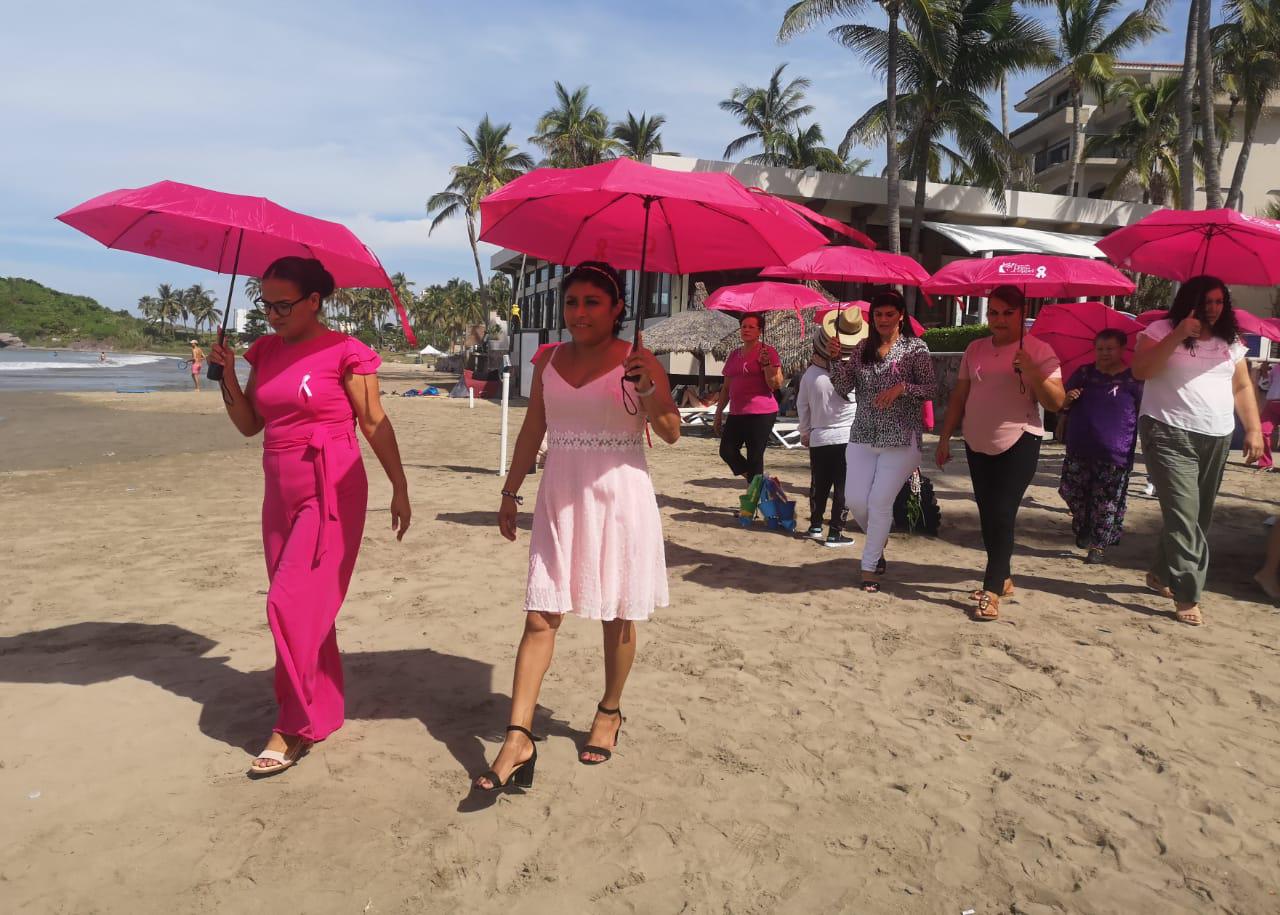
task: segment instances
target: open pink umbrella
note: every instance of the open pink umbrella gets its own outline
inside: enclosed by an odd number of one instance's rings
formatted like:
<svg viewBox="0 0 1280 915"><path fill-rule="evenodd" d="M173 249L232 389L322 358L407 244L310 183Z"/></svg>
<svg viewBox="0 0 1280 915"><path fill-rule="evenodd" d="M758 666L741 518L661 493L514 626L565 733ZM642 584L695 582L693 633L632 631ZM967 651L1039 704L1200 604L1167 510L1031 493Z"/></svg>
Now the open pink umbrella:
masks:
<svg viewBox="0 0 1280 915"><path fill-rule="evenodd" d="M1280 322L1275 319L1262 319L1249 312L1236 308L1234 312L1236 316L1237 325L1241 333L1262 336L1274 341L1280 341ZM1157 309L1144 312L1137 316L1136 321L1143 326L1149 326L1156 321L1168 318L1168 310Z"/></svg>
<svg viewBox="0 0 1280 915"><path fill-rule="evenodd" d="M1130 294L1135 290L1135 284L1114 267L1101 261L1071 257L1037 254L1017 254L985 258L964 259L951 262L935 273L921 287L930 294L971 295L986 295L1000 285L1014 285L1030 298L1097 295Z"/></svg>
<svg viewBox="0 0 1280 915"><path fill-rule="evenodd" d="M831 230L855 241L866 248L873 249L877 247L873 239L861 232L836 220L821 214L801 204L768 193L757 187L749 187L751 192L773 200L785 207L790 209L810 222Z"/></svg>
<svg viewBox="0 0 1280 915"><path fill-rule="evenodd" d="M1213 275L1228 283L1266 286L1280 284L1280 222L1227 209L1200 211L1160 210L1099 240L1096 245L1121 267L1179 281L1203 274Z"/></svg>
<svg viewBox="0 0 1280 915"><path fill-rule="evenodd" d="M767 282L754 282L743 284L721 287L710 294L706 302L706 309L730 312L747 313L792 309L798 312L805 308L829 304L827 298L819 292L807 286L789 283Z"/></svg>
<svg viewBox="0 0 1280 915"><path fill-rule="evenodd" d="M589 260L607 261L617 268L682 274L784 264L801 254L826 244L826 238L797 213L772 198L751 193L729 174L673 172L622 158L605 163L576 169L540 168L514 180L481 201L482 240L559 264L573 265ZM641 332L645 309L637 307L636 332Z"/></svg>
<svg viewBox="0 0 1280 915"><path fill-rule="evenodd" d="M907 256L843 245L824 247L804 254L784 266L767 268L761 271L761 276L775 278L789 278L849 282L886 283L918 286L929 279L929 274L918 262Z"/></svg>
<svg viewBox="0 0 1280 915"><path fill-rule="evenodd" d="M171 181L162 181L141 188L116 190L97 196L59 215L58 219L110 247L232 275L219 341L225 334L237 274L259 277L272 262L282 256L313 257L321 261L340 287L387 288L397 309L407 341L417 344L403 304L380 261L350 230L340 224L291 211L263 197L230 194ZM221 379L221 366L209 363L208 378Z"/></svg>
<svg viewBox="0 0 1280 915"><path fill-rule="evenodd" d="M1046 306L1036 319L1029 333L1049 344L1061 362L1063 378L1067 377L1080 366L1091 363L1095 360L1094 348L1097 334L1104 329L1121 330L1128 335L1125 356L1126 364L1131 362L1136 342L1137 333L1141 328L1139 321L1132 316L1109 307L1100 302L1063 303Z"/></svg>

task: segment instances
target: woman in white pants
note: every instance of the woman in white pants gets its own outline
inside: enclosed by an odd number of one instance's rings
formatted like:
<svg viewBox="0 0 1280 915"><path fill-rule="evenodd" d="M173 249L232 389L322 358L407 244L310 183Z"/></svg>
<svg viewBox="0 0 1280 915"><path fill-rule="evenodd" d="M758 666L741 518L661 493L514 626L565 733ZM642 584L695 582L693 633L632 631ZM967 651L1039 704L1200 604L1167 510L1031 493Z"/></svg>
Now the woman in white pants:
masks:
<svg viewBox="0 0 1280 915"><path fill-rule="evenodd" d="M832 365L830 373L834 389L841 397L855 391L858 405L846 454L847 474L845 491L847 508L865 533L862 557L862 590L877 594L885 568L883 552L891 530L894 499L920 460L920 447L923 428L923 404L935 395L937 383L929 351L923 341L915 337L905 312L905 302L899 294L890 291L876 295L870 302L871 326L867 340L854 350L849 361Z"/></svg>

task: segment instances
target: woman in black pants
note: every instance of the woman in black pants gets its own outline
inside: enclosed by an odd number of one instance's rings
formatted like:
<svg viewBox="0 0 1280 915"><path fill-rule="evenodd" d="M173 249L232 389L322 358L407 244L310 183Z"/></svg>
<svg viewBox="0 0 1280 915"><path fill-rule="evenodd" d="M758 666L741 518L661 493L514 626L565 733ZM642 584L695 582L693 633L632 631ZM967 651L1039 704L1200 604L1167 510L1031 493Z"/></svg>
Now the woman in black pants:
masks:
<svg viewBox="0 0 1280 915"><path fill-rule="evenodd" d="M777 414L777 402L773 394L783 384L778 351L760 340L765 318L759 314L747 314L740 321L740 335L743 345L731 353L726 361L723 372L725 382L721 389L714 421L714 433L722 436L720 455L735 475L745 478L749 483L755 476L763 473L764 454ZM730 411L728 419L722 417L727 404Z"/></svg>
<svg viewBox="0 0 1280 915"><path fill-rule="evenodd" d="M1059 361L1051 348L1036 337L1022 337L1026 299L1016 287L1002 286L990 293L987 317L992 336L973 341L963 355L956 388L951 394L937 449L937 464L941 470L950 459L950 439L963 419L965 445L987 558L982 588L972 593L976 604L971 616L978 622L998 619L1000 599L1013 593L1011 570L1016 515L1022 499L1035 474L1044 432L1040 407L1057 412L1066 401Z"/></svg>

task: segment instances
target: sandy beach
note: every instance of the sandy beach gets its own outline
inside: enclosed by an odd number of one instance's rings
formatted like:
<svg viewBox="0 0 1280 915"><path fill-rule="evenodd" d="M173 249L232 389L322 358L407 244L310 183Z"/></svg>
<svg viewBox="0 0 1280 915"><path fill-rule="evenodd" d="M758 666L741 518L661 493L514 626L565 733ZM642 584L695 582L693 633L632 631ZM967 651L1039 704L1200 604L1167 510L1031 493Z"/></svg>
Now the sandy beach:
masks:
<svg viewBox="0 0 1280 915"><path fill-rule="evenodd" d="M1280 479L1231 463L1219 505L1204 629L1181 626L1141 582L1159 515L1135 485L1125 539L1102 567L1082 565L1056 488L1062 450L1049 446L1022 516L1014 570L1019 592L992 626L968 621L963 594L976 585L982 552L962 459L934 478L944 514L940 539L892 537L884 594L856 591L858 549L838 551L735 524L735 490L706 436L648 452L666 529L673 606L641 628L639 657L622 706L627 718L618 753L606 767L581 767L574 755L601 688L599 627L566 621L536 722L544 741L532 791L476 803L467 787L501 740L523 599L529 514L515 546L496 532L499 409L462 400L387 398L407 466L415 515L411 533L398 545L389 531L389 488L367 452L372 489L364 549L339 626L348 682L348 724L288 774L254 783L243 774L274 720L260 534L260 442L243 440L225 419L218 393L0 395L0 569L0 911L29 913L792 912L909 913L1277 913L1280 905L1280 615L1253 586L1266 516L1277 512ZM800 495L808 478L805 452L770 449L769 466Z"/></svg>

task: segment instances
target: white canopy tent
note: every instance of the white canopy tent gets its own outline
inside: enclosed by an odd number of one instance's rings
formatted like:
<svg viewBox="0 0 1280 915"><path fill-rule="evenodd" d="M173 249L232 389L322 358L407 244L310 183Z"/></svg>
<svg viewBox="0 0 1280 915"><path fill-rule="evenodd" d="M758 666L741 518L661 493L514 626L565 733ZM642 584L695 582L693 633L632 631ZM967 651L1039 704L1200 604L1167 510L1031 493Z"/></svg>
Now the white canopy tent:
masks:
<svg viewBox="0 0 1280 915"><path fill-rule="evenodd" d="M419 355L430 356L442 356L446 354L429 345L419 351Z"/></svg>
<svg viewBox="0 0 1280 915"><path fill-rule="evenodd" d="M1037 253L1105 259L1104 253L1095 246L1096 237L1014 227L959 225L926 221L925 226L950 239L970 254L987 254Z"/></svg>

